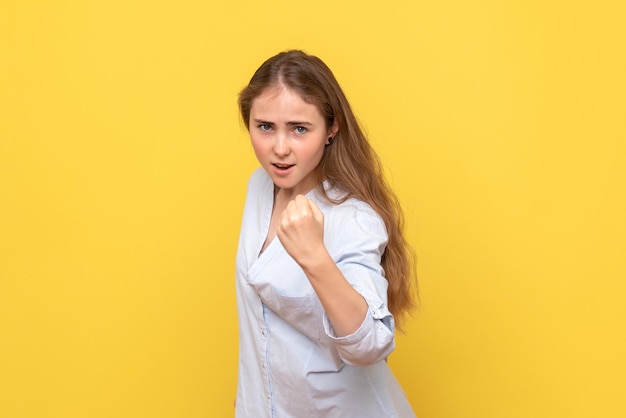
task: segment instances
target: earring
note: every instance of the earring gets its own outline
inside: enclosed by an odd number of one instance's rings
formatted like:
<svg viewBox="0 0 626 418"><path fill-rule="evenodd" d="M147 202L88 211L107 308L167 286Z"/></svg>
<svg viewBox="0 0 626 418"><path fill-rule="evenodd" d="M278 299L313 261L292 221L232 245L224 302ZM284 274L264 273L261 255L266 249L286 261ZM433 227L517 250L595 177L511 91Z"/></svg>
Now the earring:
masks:
<svg viewBox="0 0 626 418"><path fill-rule="evenodd" d="M326 146L327 145L331 145L333 141L334 138L332 137L328 137L327 142Z"/></svg>

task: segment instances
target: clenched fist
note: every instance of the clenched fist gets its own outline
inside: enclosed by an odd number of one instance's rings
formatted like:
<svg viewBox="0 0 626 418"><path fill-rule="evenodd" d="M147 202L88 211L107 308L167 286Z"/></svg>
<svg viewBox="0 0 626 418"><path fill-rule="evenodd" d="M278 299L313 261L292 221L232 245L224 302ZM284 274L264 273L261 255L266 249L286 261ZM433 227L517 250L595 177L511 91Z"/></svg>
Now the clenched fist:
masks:
<svg viewBox="0 0 626 418"><path fill-rule="evenodd" d="M283 212L277 230L277 235L284 248L299 265L304 266L315 262L325 250L323 239L324 231L324 217L322 212L319 208L313 201L302 195L297 195L294 199L289 202L287 207Z"/></svg>

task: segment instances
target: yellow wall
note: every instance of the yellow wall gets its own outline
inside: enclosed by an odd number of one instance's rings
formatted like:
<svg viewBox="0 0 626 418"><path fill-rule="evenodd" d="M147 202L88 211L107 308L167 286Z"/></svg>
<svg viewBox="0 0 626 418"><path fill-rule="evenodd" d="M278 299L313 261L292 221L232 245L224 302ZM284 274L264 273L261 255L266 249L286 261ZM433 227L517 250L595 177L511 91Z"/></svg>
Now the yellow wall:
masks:
<svg viewBox="0 0 626 418"><path fill-rule="evenodd" d="M7 1L0 6L0 418L231 417L235 387L237 342L233 263L246 179L256 164L236 111L236 94L263 59L285 48L302 48L323 58L334 69L384 161L407 211L409 237L419 253L423 305L389 361L420 418L626 417L626 244L625 13L620 1L400 1L374 2L352 1Z"/></svg>

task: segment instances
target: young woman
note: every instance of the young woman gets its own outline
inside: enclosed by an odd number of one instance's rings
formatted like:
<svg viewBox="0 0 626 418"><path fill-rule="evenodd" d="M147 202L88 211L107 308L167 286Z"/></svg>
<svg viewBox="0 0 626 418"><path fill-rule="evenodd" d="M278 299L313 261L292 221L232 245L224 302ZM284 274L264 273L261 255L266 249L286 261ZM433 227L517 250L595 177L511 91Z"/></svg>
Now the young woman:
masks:
<svg viewBox="0 0 626 418"><path fill-rule="evenodd" d="M332 417L385 418L414 416L409 403L386 363L387 356L394 350L394 329L414 305L416 284L413 254L403 235L402 214L398 201L384 180L380 162L368 142L331 70L318 58L299 51L287 51L270 58L261 65L239 97L241 117L249 132L253 148L262 168L256 170L249 181L236 262L240 344L236 417L241 418L285 417L289 418Z"/></svg>

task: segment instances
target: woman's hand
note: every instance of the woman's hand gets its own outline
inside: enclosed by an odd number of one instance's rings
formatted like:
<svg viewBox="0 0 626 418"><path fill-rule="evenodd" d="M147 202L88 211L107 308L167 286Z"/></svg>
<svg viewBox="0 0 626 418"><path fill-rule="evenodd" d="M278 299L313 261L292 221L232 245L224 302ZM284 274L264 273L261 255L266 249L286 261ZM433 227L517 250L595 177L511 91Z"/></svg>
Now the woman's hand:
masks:
<svg viewBox="0 0 626 418"><path fill-rule="evenodd" d="M285 249L297 263L303 267L313 265L324 253L325 249L323 240L324 230L324 217L322 212L316 204L311 200L302 195L297 195L294 199L289 202L286 209L283 212L277 230L277 235Z"/></svg>

